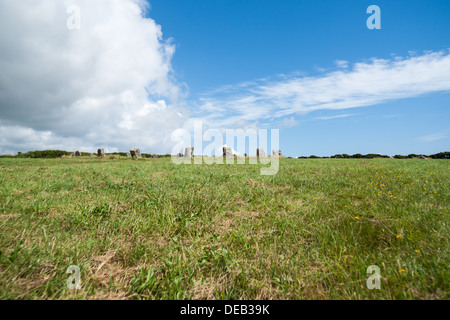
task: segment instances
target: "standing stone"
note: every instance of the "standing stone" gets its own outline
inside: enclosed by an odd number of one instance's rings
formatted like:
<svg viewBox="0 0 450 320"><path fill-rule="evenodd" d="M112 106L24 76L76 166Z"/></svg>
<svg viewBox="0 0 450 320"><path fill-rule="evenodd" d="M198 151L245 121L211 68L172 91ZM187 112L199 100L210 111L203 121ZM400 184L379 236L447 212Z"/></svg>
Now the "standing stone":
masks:
<svg viewBox="0 0 450 320"><path fill-rule="evenodd" d="M187 147L185 150L185 157L187 158L191 158L193 155L194 147Z"/></svg>
<svg viewBox="0 0 450 320"><path fill-rule="evenodd" d="M158 155L154 154L153 153L152 158L157 159L158 157Z"/></svg>
<svg viewBox="0 0 450 320"><path fill-rule="evenodd" d="M178 153L178 157L181 158L183 157L183 154L182 153Z"/></svg>
<svg viewBox="0 0 450 320"><path fill-rule="evenodd" d="M73 157L75 157L75 153L73 151L70 156Z"/></svg>
<svg viewBox="0 0 450 320"><path fill-rule="evenodd" d="M90 152L89 157L93 157L93 155L95 154L91 153Z"/></svg>
<svg viewBox="0 0 450 320"><path fill-rule="evenodd" d="M127 158L131 158L132 157L130 152L127 153Z"/></svg>
<svg viewBox="0 0 450 320"><path fill-rule="evenodd" d="M282 155L282 154L281 150L273 150L272 152L272 156L276 156L281 157Z"/></svg>
<svg viewBox="0 0 450 320"><path fill-rule="evenodd" d="M266 157L266 154L263 148L258 148L256 152L257 153L257 157Z"/></svg>
<svg viewBox="0 0 450 320"><path fill-rule="evenodd" d="M227 158L233 158L233 156L232 149L229 147L223 147L223 156Z"/></svg>
<svg viewBox="0 0 450 320"><path fill-rule="evenodd" d="M133 158L136 157L137 159L142 158L140 151L140 149L136 148L134 148L130 150L130 153Z"/></svg>
<svg viewBox="0 0 450 320"><path fill-rule="evenodd" d="M244 157L247 158L248 157L246 152L245 154L244 152Z"/></svg>
<svg viewBox="0 0 450 320"><path fill-rule="evenodd" d="M424 156L422 155L418 157L420 158L418 159L426 160L428 159Z"/></svg>
<svg viewBox="0 0 450 320"><path fill-rule="evenodd" d="M103 158L105 155L104 150L105 149L101 148L99 150L98 148L97 156Z"/></svg>
<svg viewBox="0 0 450 320"><path fill-rule="evenodd" d="M75 153L75 157L81 157L81 152L80 151L76 151Z"/></svg>

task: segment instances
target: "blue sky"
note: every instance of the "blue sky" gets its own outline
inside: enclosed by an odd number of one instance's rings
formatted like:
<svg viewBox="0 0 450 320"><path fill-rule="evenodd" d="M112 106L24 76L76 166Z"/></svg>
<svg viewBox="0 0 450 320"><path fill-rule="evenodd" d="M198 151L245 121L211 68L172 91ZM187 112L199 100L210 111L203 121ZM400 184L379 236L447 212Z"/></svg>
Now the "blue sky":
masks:
<svg viewBox="0 0 450 320"><path fill-rule="evenodd" d="M306 155L326 156L339 153L430 154L450 150L449 110L450 94L450 1L440 0L186 0L26 0L0 2L0 155L37 150L59 150L93 152L102 147L107 152L127 151L138 146L143 153L176 154L172 135L180 129L192 130L194 120L202 120L206 129L280 129L280 146L284 155L295 157ZM370 15L366 11L371 4L381 8L381 30L368 30L366 22Z"/></svg>
<svg viewBox="0 0 450 320"><path fill-rule="evenodd" d="M149 0L151 7L148 15L160 25L165 39L171 38L176 50L172 60L173 76L188 87L186 105L196 116L203 117L206 110L201 107L205 100L226 106L238 96L247 98L260 88L309 78L326 80L334 72L350 73L354 64L362 62L372 65L371 58L382 59L389 65L400 59L408 61L412 58L422 57L428 53L440 53L447 57L450 46L450 1L398 1L331 0L299 1L238 0ZM254 119L258 123L269 128L280 128L280 146L286 156L313 155L323 156L339 153L381 153L390 155L416 153L430 154L450 150L450 132L448 128L450 95L447 87L436 85L442 78L437 77L432 83L422 84L431 87L417 95L411 84L401 82L385 100L381 88L378 96L364 106L344 107L347 102L352 105L354 92L343 96L339 108L318 107L316 111L285 112L281 117L263 115ZM370 30L366 27L367 7L374 4L381 8L381 30ZM227 112L222 116L239 118L241 111ZM280 99L272 97L264 100L269 104ZM280 102L297 104L299 100L288 100ZM431 57L431 63L444 57ZM393 80L388 77L386 81L387 88ZM249 106L247 111L252 114L254 106ZM277 112L279 107L275 106L270 112ZM328 94L327 86L320 87Z"/></svg>

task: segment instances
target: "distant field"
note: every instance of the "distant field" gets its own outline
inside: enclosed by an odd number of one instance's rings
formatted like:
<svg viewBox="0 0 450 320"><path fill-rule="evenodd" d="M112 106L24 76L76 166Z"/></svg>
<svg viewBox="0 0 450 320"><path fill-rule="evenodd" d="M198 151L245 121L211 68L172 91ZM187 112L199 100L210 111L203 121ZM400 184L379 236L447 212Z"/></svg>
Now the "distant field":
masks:
<svg viewBox="0 0 450 320"><path fill-rule="evenodd" d="M348 159L281 159L279 174L272 176L261 176L257 165L175 165L168 159L135 160L127 159L68 158L46 160L24 159L0 159L0 299L449 299L449 248L450 162L446 160ZM81 290L71 292L66 285L69 275L65 272L71 264L81 268ZM380 266L381 289L367 289L367 268L371 265Z"/></svg>

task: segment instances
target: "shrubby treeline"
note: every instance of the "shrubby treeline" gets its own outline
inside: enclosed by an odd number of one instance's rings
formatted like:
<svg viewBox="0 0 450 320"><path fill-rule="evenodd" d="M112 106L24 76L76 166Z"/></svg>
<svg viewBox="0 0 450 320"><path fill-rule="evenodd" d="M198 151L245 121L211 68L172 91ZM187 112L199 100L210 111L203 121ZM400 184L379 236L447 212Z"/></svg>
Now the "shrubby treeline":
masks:
<svg viewBox="0 0 450 320"><path fill-rule="evenodd" d="M6 155L0 156L0 158L60 158L64 156L69 156L73 153L67 151L55 150L46 150L42 151L31 151L24 154L20 152L16 155ZM369 154L363 155L358 153L353 155L343 154L337 154L332 156L326 157L321 157L313 155L309 156L301 156L297 159L316 159L323 158L344 159L362 159L385 158L391 158L387 155L375 154ZM440 152L440 153L429 155L416 154L402 155L396 155L392 158L399 159L427 158L438 159L450 159L450 152ZM118 152L116 153L107 153L106 156L117 156L126 157L128 153L124 152ZM144 158L151 158L155 155L151 154L147 154L143 153L142 156ZM164 158L171 157L170 153L163 155L158 155L159 158ZM81 152L82 156L89 156L91 153Z"/></svg>
<svg viewBox="0 0 450 320"><path fill-rule="evenodd" d="M341 159L339 158L346 159L362 159L385 158L391 158L391 157L387 155L375 154L369 154L363 155L358 153L353 155L343 154L338 154L328 157L319 157L314 155L308 156L310 157L302 156L298 157L298 159L309 159L328 158ZM421 158L444 159L450 159L450 152L440 152L440 153L429 155L418 154L400 155L395 155L393 158L398 159L406 159Z"/></svg>
<svg viewBox="0 0 450 320"><path fill-rule="evenodd" d="M16 157L17 158L59 158L63 156L70 156L71 152L64 151L58 150L45 150L43 151L31 151L24 154L23 155L20 151Z"/></svg>
<svg viewBox="0 0 450 320"><path fill-rule="evenodd" d="M60 158L64 156L71 156L72 152L57 150L44 150L42 151L32 151L25 153L20 152L16 155L6 155L0 156L0 158ZM115 153L107 153L104 155L111 156L118 156L127 157L127 152L117 152ZM140 154L145 158L152 158L154 154ZM81 152L81 156L88 156L91 154L86 152ZM158 157L171 157L170 153L165 155L158 155Z"/></svg>

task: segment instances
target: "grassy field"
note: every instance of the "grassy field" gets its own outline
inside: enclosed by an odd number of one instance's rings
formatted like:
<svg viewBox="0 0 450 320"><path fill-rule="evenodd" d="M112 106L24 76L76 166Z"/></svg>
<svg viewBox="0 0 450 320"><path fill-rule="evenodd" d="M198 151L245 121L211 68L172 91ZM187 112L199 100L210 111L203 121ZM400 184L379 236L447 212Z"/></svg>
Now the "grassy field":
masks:
<svg viewBox="0 0 450 320"><path fill-rule="evenodd" d="M281 159L279 174L261 177L258 165L175 165L168 159L135 160L127 159L69 159L47 160L21 159L0 159L0 299L449 299L449 237L450 173L448 160L340 159L321 159L313 160ZM72 264L81 268L81 290L67 289L67 269ZM368 290L367 285L367 267L377 264L381 271L381 289Z"/></svg>

